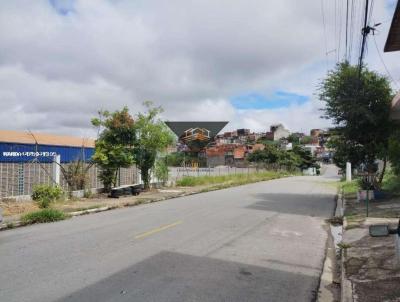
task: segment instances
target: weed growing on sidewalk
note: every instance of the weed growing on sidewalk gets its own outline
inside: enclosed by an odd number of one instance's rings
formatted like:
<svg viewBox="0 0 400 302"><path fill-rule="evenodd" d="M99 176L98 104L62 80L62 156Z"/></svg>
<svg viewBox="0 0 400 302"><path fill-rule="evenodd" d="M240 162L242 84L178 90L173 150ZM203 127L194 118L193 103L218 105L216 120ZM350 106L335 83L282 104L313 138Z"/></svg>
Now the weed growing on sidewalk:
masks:
<svg viewBox="0 0 400 302"><path fill-rule="evenodd" d="M24 225L38 223L54 222L55 221L63 220L70 217L70 216L66 214L61 211L54 209L44 209L39 211L31 212L26 214L21 217L21 223Z"/></svg>
<svg viewBox="0 0 400 302"><path fill-rule="evenodd" d="M248 174L244 173L238 174L234 174L215 176L206 176L194 177L190 176L184 177L176 182L177 186L189 187L193 186L204 185L217 185L226 184L226 187L245 184L250 183L274 179L292 175L292 173L286 172L265 171L267 172L252 173Z"/></svg>

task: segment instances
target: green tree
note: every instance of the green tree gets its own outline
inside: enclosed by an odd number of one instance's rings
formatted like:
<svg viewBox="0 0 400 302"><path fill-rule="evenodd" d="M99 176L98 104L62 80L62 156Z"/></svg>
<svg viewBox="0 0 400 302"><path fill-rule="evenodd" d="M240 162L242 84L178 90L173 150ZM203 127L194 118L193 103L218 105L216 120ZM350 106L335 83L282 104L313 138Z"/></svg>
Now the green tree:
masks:
<svg viewBox="0 0 400 302"><path fill-rule="evenodd" d="M168 181L169 175L169 171L168 166L166 162L166 158L165 157L163 158L158 158L155 163L154 172L155 175L159 181L160 181L164 184Z"/></svg>
<svg viewBox="0 0 400 302"><path fill-rule="evenodd" d="M281 166L285 166L287 169L292 170L300 165L302 162L301 158L295 153L290 150L291 151L285 151L281 152L280 156L279 161L278 161Z"/></svg>
<svg viewBox="0 0 400 302"><path fill-rule="evenodd" d="M92 158L93 162L97 164L100 168L100 174L99 176L103 183L106 192L110 191L111 187L116 185L117 173L119 168L131 166L134 162L133 147L135 143L135 124L133 119L129 112L128 108L124 107L121 111L117 111L110 113L107 111L103 111L99 112L99 118L92 119L92 124L97 127L99 127L100 133L95 145L95 152Z"/></svg>
<svg viewBox="0 0 400 302"><path fill-rule="evenodd" d="M365 163L368 167L372 166L376 159L380 158L386 161L388 151L389 139L392 129L392 125L389 117L392 92L389 82L386 78L378 74L363 67L359 77L359 70L357 66L351 66L348 62L337 64L336 68L328 73L328 76L322 82L320 86L319 99L325 102L324 117L332 120L335 126L336 139L331 143L339 154L335 157L340 159L339 165L343 165L343 161L350 161L355 167L360 163Z"/></svg>
<svg viewBox="0 0 400 302"><path fill-rule="evenodd" d="M300 139L300 143L304 145L312 143L312 137L310 136L305 136Z"/></svg>
<svg viewBox="0 0 400 302"><path fill-rule="evenodd" d="M306 169L311 168L315 168L319 169L320 167L316 159L309 150L299 145L298 145L293 147L293 148L290 152L294 153L298 158L297 167L303 170Z"/></svg>
<svg viewBox="0 0 400 302"><path fill-rule="evenodd" d="M289 143L291 143L295 145L295 144L299 144L301 139L301 136L299 134L293 133L289 135L287 139Z"/></svg>
<svg viewBox="0 0 400 302"><path fill-rule="evenodd" d="M330 138L326 146L336 151L333 154L333 160L336 165L340 168L344 170L346 167L346 162L351 162L354 167L358 166L363 163L366 156L363 146L353 141L346 141L345 137L337 133L332 128Z"/></svg>
<svg viewBox="0 0 400 302"><path fill-rule="evenodd" d="M262 163L271 164L277 164L280 166L284 166L290 170L296 168L302 169L306 169L312 167L319 169L319 165L317 163L316 158L312 155L310 151L299 145L295 145L292 150L287 151L281 149L276 146L272 145L266 145L265 150L259 150L255 151L248 156L247 160L250 162Z"/></svg>
<svg viewBox="0 0 400 302"><path fill-rule="evenodd" d="M281 155L279 153L283 152L274 145L265 145L265 148L262 150L257 150L252 153L251 152L246 159L250 162L255 162L260 163L262 162L268 164L272 164L277 163Z"/></svg>
<svg viewBox="0 0 400 302"><path fill-rule="evenodd" d="M136 163L140 170L145 189L149 189L150 185L150 170L154 167L157 153L165 150L173 141L173 136L165 124L158 117L162 111L162 107L152 107L152 103L148 102L143 104L147 107L146 113L140 113L137 115L134 127L136 134L135 138L134 157Z"/></svg>
<svg viewBox="0 0 400 302"><path fill-rule="evenodd" d="M394 173L398 176L400 176L400 141L399 139L400 135L400 131L399 127L395 127L397 128L393 131L393 135L390 137L389 142L389 148L388 155L391 165L391 167Z"/></svg>
<svg viewBox="0 0 400 302"><path fill-rule="evenodd" d="M191 155L186 155L182 152L174 152L169 154L168 153L165 158L167 166L178 167L182 166L185 160L189 159L191 159L187 157Z"/></svg>

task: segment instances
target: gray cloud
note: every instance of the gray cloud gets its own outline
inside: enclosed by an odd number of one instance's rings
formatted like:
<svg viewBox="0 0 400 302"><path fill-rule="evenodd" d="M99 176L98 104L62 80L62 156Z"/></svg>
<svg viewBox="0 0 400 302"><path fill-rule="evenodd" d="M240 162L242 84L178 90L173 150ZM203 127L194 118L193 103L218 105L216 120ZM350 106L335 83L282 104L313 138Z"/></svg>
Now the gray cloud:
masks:
<svg viewBox="0 0 400 302"><path fill-rule="evenodd" d="M320 104L314 98L305 105L284 109L238 111L230 104L229 97L248 91L267 92L281 90L312 96L319 80L326 71L325 60L324 31L322 26L320 4L312 0L302 1L285 0L281 1L149 1L62 1L55 7L44 1L2 1L0 6L0 103L3 109L0 115L0 128L13 129L32 129L83 135L95 133L90 124L90 119L100 109L116 109L127 104L133 113L142 109L142 101L151 100L165 108L164 117L171 120L203 119L207 120L220 119L231 120L230 127L249 127L259 130L266 129L271 123L282 121L294 130L327 125L325 121L318 120ZM379 1L375 5L376 19L391 17ZM326 7L327 28L330 39L333 28L332 10ZM383 46L385 34L378 37L379 46ZM399 71L399 63L393 63L393 69ZM380 66L375 59L371 65ZM386 32L387 23L381 31ZM388 61L395 62L391 56ZM60 14L65 9L68 13ZM332 57L329 62L332 67Z"/></svg>

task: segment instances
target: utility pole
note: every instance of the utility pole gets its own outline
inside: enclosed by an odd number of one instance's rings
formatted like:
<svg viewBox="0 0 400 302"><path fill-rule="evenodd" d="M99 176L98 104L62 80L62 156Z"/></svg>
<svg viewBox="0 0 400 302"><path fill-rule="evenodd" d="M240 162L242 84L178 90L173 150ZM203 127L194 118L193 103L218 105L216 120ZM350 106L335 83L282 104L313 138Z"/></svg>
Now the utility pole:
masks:
<svg viewBox="0 0 400 302"><path fill-rule="evenodd" d="M363 61L363 60L365 49L366 39L371 29L369 26L367 27L368 12L369 0L366 0L365 8L364 21L364 26L362 29L362 41L358 67L359 69L358 75L360 80Z"/></svg>

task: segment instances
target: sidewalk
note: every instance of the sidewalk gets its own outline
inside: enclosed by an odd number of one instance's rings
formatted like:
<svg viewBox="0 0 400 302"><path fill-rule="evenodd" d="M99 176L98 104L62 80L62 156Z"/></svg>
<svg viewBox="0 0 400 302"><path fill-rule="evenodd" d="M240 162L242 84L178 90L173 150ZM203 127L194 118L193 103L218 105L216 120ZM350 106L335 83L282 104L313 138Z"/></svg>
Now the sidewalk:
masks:
<svg viewBox="0 0 400 302"><path fill-rule="evenodd" d="M144 192L137 196L133 196L121 197L117 199L109 198L104 194L99 194L93 198L75 198L57 201L51 205L51 208L61 211L69 215L74 216L109 210L116 208L134 206L145 203L149 203L204 192L248 184L296 175L295 173L280 171L266 171L266 172L225 176L198 178L187 178L187 181L182 186L168 187L160 189L154 189ZM0 226L0 230L17 226L21 226L19 222L22 216L30 212L39 210L37 204L32 201L17 202L11 199L2 199L0 202L0 207L3 211L4 221Z"/></svg>
<svg viewBox="0 0 400 302"><path fill-rule="evenodd" d="M202 192L213 189L212 185L207 186L185 187L179 187L158 189L154 189L144 192L137 196L128 196L117 198L109 198L103 194L99 194L90 198L84 198L61 201L57 201L52 207L74 216L100 211L109 210L116 208L128 207L148 203L155 202ZM4 201L0 201L0 206L3 210L3 223L0 223L0 229L4 229L11 225L18 225L21 216L26 213L37 210L39 209L34 201L25 201L21 202L9 201L10 202Z"/></svg>
<svg viewBox="0 0 400 302"><path fill-rule="evenodd" d="M369 226L379 224L389 224L391 228L397 228L400 214L400 199L396 198L385 200L379 200L371 201L369 205L369 218L366 217L366 207L365 202L358 202L353 198L348 198L345 202L345 208L343 229L342 254L342 301L379 302L387 301L388 302L400 301L400 274L399 251L397 247L397 242L399 239L397 235L390 235L386 237L371 237L369 234Z"/></svg>

